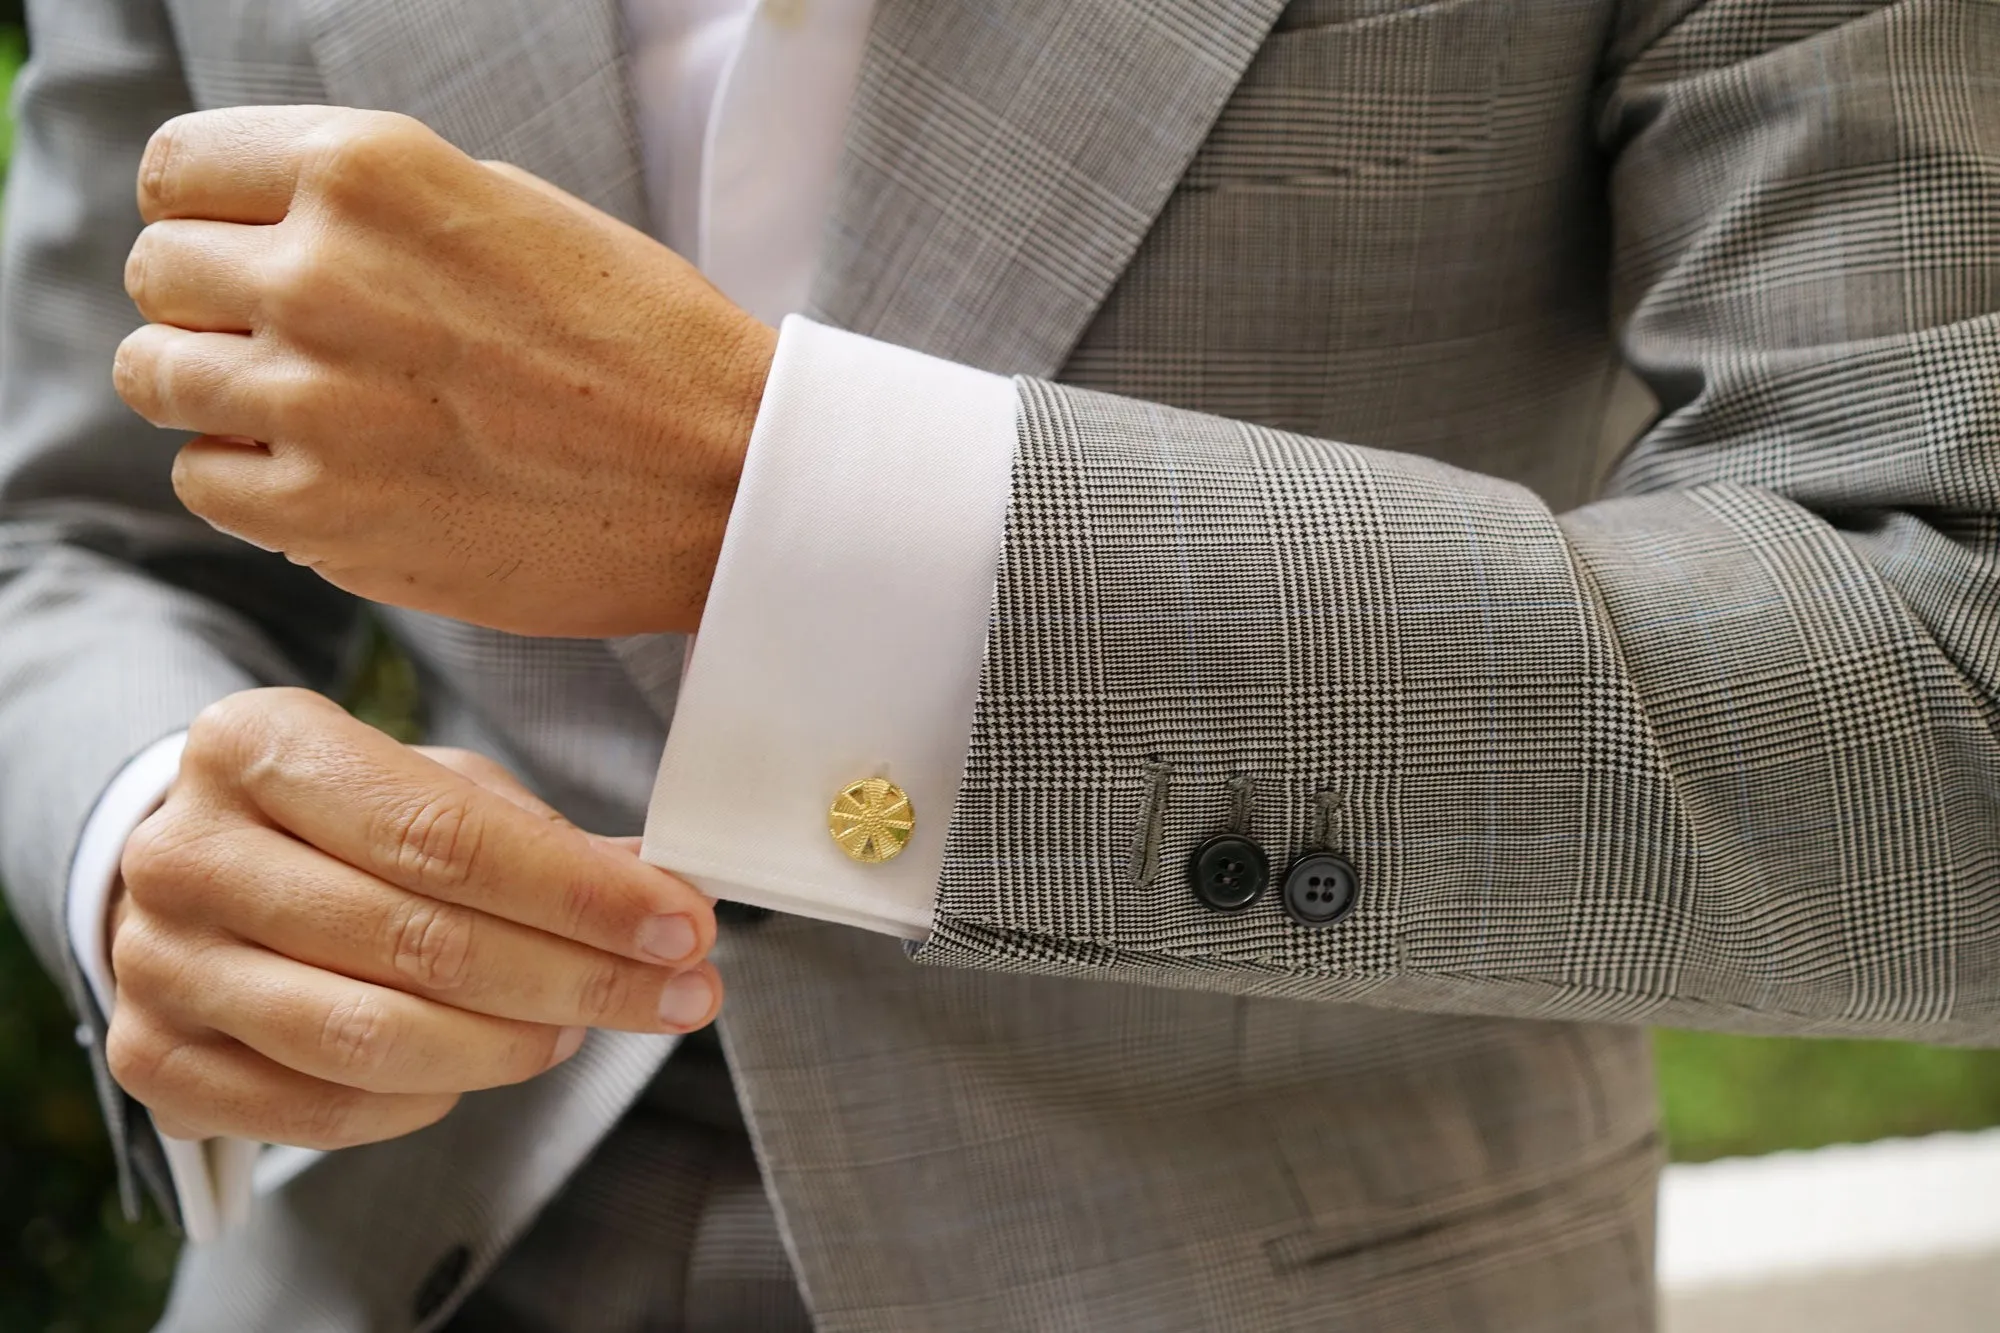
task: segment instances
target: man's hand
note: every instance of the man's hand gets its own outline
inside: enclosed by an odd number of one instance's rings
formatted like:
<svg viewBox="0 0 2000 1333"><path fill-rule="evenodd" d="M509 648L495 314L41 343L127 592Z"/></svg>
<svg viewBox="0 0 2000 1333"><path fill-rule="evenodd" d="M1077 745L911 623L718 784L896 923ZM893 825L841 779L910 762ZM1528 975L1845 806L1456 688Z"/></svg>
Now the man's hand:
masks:
<svg viewBox="0 0 2000 1333"><path fill-rule="evenodd" d="M311 567L336 585L376 600L528 634L600 637L694 628L704 603L776 341L774 332L730 304L675 253L523 171L476 162L409 117L333 107L255 107L182 115L157 131L142 161L138 201L148 224L128 260L127 288L148 321L119 348L114 378L124 400L153 423L202 433L177 458L173 484L188 507L217 527Z"/></svg>
<svg viewBox="0 0 2000 1333"><path fill-rule="evenodd" d="M439 1120L462 1092L527 1080L573 1054L587 1025L645 1032L685 1032L710 1022L720 1001L720 981L704 958L716 929L709 900L620 846L569 826L492 762L464 752L406 748L308 691L276 689L240 693L207 710L191 728L180 774L163 807L134 831L123 856L124 893L112 921L112 962L118 990L106 1051L113 1075L176 1138L234 1135L324 1149L395 1137Z"/></svg>

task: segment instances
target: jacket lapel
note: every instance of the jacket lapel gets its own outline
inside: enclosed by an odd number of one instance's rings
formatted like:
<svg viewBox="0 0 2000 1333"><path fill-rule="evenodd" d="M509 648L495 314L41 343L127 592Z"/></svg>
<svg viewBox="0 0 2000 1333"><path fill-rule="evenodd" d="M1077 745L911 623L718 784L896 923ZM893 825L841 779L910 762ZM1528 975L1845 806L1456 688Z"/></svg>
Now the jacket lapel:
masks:
<svg viewBox="0 0 2000 1333"><path fill-rule="evenodd" d="M996 372L1054 374L1154 221L1281 8L1283 0L996 0L980 3L880 0L854 103L811 311L827 322Z"/></svg>
<svg viewBox="0 0 2000 1333"><path fill-rule="evenodd" d="M819 319L967 363L1010 373L1054 374L1132 255L1262 41L1283 0L880 0L855 98L811 310ZM307 0L322 77L333 102L405 111L424 120L470 153L513 161L634 225L649 228L619 8L614 0L495 4L488 0Z"/></svg>
<svg viewBox="0 0 2000 1333"><path fill-rule="evenodd" d="M419 118L473 156L506 160L543 177L634 226L649 228L633 110L625 67L626 40L617 0L504 0L306 0L314 51L330 100L337 104L399 111Z"/></svg>

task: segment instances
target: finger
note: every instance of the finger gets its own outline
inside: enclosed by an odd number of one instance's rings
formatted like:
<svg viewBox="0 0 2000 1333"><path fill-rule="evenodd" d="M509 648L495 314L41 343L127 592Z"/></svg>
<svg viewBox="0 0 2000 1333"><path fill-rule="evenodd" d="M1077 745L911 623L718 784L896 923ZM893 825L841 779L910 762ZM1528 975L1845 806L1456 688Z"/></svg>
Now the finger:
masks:
<svg viewBox="0 0 2000 1333"><path fill-rule="evenodd" d="M343 977L245 943L205 942L198 969L190 960L171 961L172 945L155 950L145 965L171 967L183 976L201 975L204 985L150 984L145 992L155 1010L181 1028L208 1029L234 1039L281 1065L312 1077L369 1092L407 1094L455 1093L518 1083L539 1074L572 1055L582 1038L582 1028L560 1028L475 1014L400 991Z"/></svg>
<svg viewBox="0 0 2000 1333"><path fill-rule="evenodd" d="M232 1040L218 1037L190 1040L126 1005L114 1017L106 1051L118 1083L149 1108L157 1128L170 1137L193 1140L226 1135L328 1151L398 1137L436 1123L457 1104L455 1094L391 1094L371 1093L317 1079L277 1063Z"/></svg>
<svg viewBox="0 0 2000 1333"><path fill-rule="evenodd" d="M291 500L299 491L294 475L303 462L295 456L280 458L255 442L240 438L203 436L186 443L176 456L171 474L174 490L188 510L220 530L269 551L285 550L307 535L299 530Z"/></svg>
<svg viewBox="0 0 2000 1333"><path fill-rule="evenodd" d="M640 1032L684 1031L708 1021L712 1004L688 988L669 990L675 974L665 967L631 960L477 911L396 888L272 829L252 826L211 841L212 882L198 889L193 915L269 950L326 971L433 999L468 1011L546 1025L598 1027Z"/></svg>
<svg viewBox="0 0 2000 1333"><path fill-rule="evenodd" d="M567 818L532 792L504 765L480 753L453 747L415 746L414 749L530 812L555 822L568 824ZM636 857L642 851L643 837L636 835L604 835L586 831L586 836L596 845ZM708 895L702 893L704 900L712 902Z"/></svg>
<svg viewBox="0 0 2000 1333"><path fill-rule="evenodd" d="M136 330L121 343L114 361L113 374L115 390L134 411L156 426L213 434L270 439L274 424L267 375L270 363L253 338L234 333L194 332L154 322Z"/></svg>
<svg viewBox="0 0 2000 1333"><path fill-rule="evenodd" d="M196 219L169 219L145 227L129 254L125 271L126 290L147 320L188 330L221 333L246 333L257 327L262 285L260 271L268 259L272 234L270 229Z"/></svg>
<svg viewBox="0 0 2000 1333"><path fill-rule="evenodd" d="M411 892L466 906L640 961L689 964L712 947L715 920L708 902L687 883L614 848L602 847L582 831L534 815L319 700L313 709L291 711L279 725L256 730L251 753L236 756L244 792L265 816L331 855ZM691 929L695 948L685 950Z"/></svg>
<svg viewBox="0 0 2000 1333"><path fill-rule="evenodd" d="M504 765L478 752L455 747L433 746L414 746L416 751L482 787L509 800L524 810L553 822L567 823L566 817L532 792Z"/></svg>
<svg viewBox="0 0 2000 1333"><path fill-rule="evenodd" d="M414 746L415 750L495 793L507 798L525 810L555 822L568 823L567 818L524 786L512 771L486 755L456 747ZM637 835L617 836L585 832L595 845L637 857L641 851L643 838ZM504 166L508 164L487 163L491 166Z"/></svg>
<svg viewBox="0 0 2000 1333"><path fill-rule="evenodd" d="M302 160L315 146L315 133L354 113L342 108L311 106L257 106L195 112L170 119L154 133L143 155L138 180L138 207L147 223L166 218L204 218L235 223L270 224L286 217L296 190Z"/></svg>

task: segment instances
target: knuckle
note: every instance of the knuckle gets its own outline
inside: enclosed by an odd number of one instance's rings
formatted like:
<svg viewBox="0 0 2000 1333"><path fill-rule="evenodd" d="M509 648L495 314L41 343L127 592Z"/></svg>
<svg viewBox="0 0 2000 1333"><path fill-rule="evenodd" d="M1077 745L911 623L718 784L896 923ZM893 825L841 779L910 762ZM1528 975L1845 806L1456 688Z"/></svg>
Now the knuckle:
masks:
<svg viewBox="0 0 2000 1333"><path fill-rule="evenodd" d="M178 841L169 830L175 818L164 808L143 820L128 836L121 854L119 870L127 892L140 902L165 878L175 862Z"/></svg>
<svg viewBox="0 0 2000 1333"><path fill-rule="evenodd" d="M563 934L574 939L583 939L591 932L591 928L607 915L610 895L593 879L579 876L570 880L561 892L558 901L558 912Z"/></svg>
<svg viewBox="0 0 2000 1333"><path fill-rule="evenodd" d="M461 908L413 895L393 913L390 925L393 966L399 975L430 991L447 991L461 988L469 978L474 926L473 914Z"/></svg>
<svg viewBox="0 0 2000 1333"><path fill-rule="evenodd" d="M159 1098L164 1081L162 1076L174 1045L149 1023L135 1020L126 1008L113 1013L106 1039L105 1054L107 1066L115 1082L133 1097L150 1106Z"/></svg>
<svg viewBox="0 0 2000 1333"><path fill-rule="evenodd" d="M633 979L629 969L616 960L605 958L593 962L581 980L578 997L579 1013L589 1020L609 1019L623 1014L631 1003L634 992Z"/></svg>
<svg viewBox="0 0 2000 1333"><path fill-rule="evenodd" d="M386 841L391 859L398 871L419 885L447 889L463 886L472 876L474 867L480 860L483 832L480 818L458 793L443 793L403 804L390 813Z"/></svg>
<svg viewBox="0 0 2000 1333"><path fill-rule="evenodd" d="M113 975L128 1002L142 996L147 989L146 981L152 946L143 927L139 924L136 913L127 911L110 941L109 958ZM113 1007L115 1017L119 1007Z"/></svg>
<svg viewBox="0 0 2000 1333"><path fill-rule="evenodd" d="M126 910L111 941L110 956L112 974L119 987L119 1003L114 1006L114 1016L125 1011L129 1002L142 1004L184 987L182 961L165 932L143 903L138 910Z"/></svg>
<svg viewBox="0 0 2000 1333"><path fill-rule="evenodd" d="M185 117L175 117L162 124L152 135L143 153L139 175L139 197L142 210L152 215L171 210L175 203L176 187L175 167L180 153Z"/></svg>
<svg viewBox="0 0 2000 1333"><path fill-rule="evenodd" d="M193 336L154 325L137 332L122 351L123 395L127 403L153 424L197 430L196 418L205 415L224 397L230 386L232 370L206 355L191 340Z"/></svg>
<svg viewBox="0 0 2000 1333"><path fill-rule="evenodd" d="M264 517L245 487L229 478L217 475L211 456L190 445L177 452L171 465L170 480L175 494L187 511L221 531L254 543L264 526Z"/></svg>
<svg viewBox="0 0 2000 1333"><path fill-rule="evenodd" d="M359 993L350 995L329 1006L317 1040L320 1050L334 1069L345 1075L367 1077L385 1067L393 1042L393 1024L380 1003L371 995Z"/></svg>
<svg viewBox="0 0 2000 1333"><path fill-rule="evenodd" d="M288 1109L271 1140L306 1148L329 1151L356 1146L371 1139L360 1127L358 1114L361 1098L354 1095L324 1092L298 1098Z"/></svg>
<svg viewBox="0 0 2000 1333"><path fill-rule="evenodd" d="M141 231L128 254L124 271L124 283L127 294L144 313L148 306L148 289L146 279L157 237L153 224Z"/></svg>
<svg viewBox="0 0 2000 1333"><path fill-rule="evenodd" d="M191 723L182 762L183 770L232 790L250 790L269 777L293 755L311 754L313 740L328 719L347 717L338 705L313 691L296 687L267 687L236 692L206 707Z"/></svg>
<svg viewBox="0 0 2000 1333"><path fill-rule="evenodd" d="M265 263L259 284L266 323L283 328L295 325L324 305L328 285L335 268L322 241L299 237L276 250Z"/></svg>
<svg viewBox="0 0 2000 1333"><path fill-rule="evenodd" d="M390 175L398 173L429 136L418 121L398 113L366 111L332 121L319 130L311 157L320 189L335 195L380 193Z"/></svg>
<svg viewBox="0 0 2000 1333"><path fill-rule="evenodd" d="M152 346L152 335L147 327L135 331L122 340L114 355L112 374L114 391L130 408L148 421L155 421L162 415L155 352Z"/></svg>
<svg viewBox="0 0 2000 1333"><path fill-rule="evenodd" d="M328 417L329 396L321 379L308 370L295 367L280 369L274 367L259 384L259 400L277 442L296 442L313 439L321 433L318 428ZM287 451L288 460L296 455L296 451Z"/></svg>
<svg viewBox="0 0 2000 1333"><path fill-rule="evenodd" d="M216 769L233 774L245 761L265 752L270 747L272 726L270 690L250 690L228 695L204 708L191 722L182 761L185 768Z"/></svg>
<svg viewBox="0 0 2000 1333"><path fill-rule="evenodd" d="M195 466L189 451L183 448L173 459L170 472L170 482L175 495L190 513L215 522L224 517L224 509L215 502L217 498L204 483L203 475Z"/></svg>
<svg viewBox="0 0 2000 1333"><path fill-rule="evenodd" d="M210 836L171 804L149 816L128 837L120 857L119 872L129 900L151 911L169 913L184 907L213 886L223 868Z"/></svg>

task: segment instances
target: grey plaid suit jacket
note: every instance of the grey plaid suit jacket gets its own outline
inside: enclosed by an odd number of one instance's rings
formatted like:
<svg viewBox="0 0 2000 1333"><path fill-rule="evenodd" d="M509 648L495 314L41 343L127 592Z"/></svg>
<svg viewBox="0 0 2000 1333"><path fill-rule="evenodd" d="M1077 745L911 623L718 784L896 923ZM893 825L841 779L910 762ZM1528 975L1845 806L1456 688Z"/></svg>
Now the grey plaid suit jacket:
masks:
<svg viewBox="0 0 2000 1333"><path fill-rule="evenodd" d="M881 0L814 303L827 321L1022 377L1019 455L967 774L930 941L918 949L793 920L727 937L725 1043L791 1257L825 1329L1634 1329L1648 1325L1655 1118L1640 1022L1986 1042L2000 1012L2000 211L2000 7L1984 0L984 0ZM225 693L261 682L333 683L352 658L357 609L294 568L213 536L178 510L166 481L173 442L139 425L109 393L110 350L136 319L118 289L137 154L154 124L190 106L321 99L399 109L643 224L620 34L611 0L42 0L7 219L0 454L0 870L48 966L67 975L60 886L83 814L124 759ZM453 1245L483 1272L660 1066L665 1041L610 1034L537 1083L475 1096L432 1130L325 1159L258 1203L254 1224L185 1261L170 1328L412 1329L412 1295ZM674 695L672 642L531 642L415 616L389 616L430 686L432 734L498 754L585 824L633 831ZM1334 929L1295 926L1270 903L1224 918L1195 903L1179 865L1226 818L1236 777L1254 784L1254 832L1279 861L1318 837L1359 866L1360 907ZM1632 449L1602 447L1620 361L1648 381L1662 410ZM144 1165L144 1121L106 1085L114 1132Z"/></svg>

